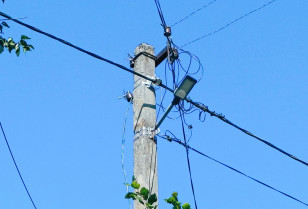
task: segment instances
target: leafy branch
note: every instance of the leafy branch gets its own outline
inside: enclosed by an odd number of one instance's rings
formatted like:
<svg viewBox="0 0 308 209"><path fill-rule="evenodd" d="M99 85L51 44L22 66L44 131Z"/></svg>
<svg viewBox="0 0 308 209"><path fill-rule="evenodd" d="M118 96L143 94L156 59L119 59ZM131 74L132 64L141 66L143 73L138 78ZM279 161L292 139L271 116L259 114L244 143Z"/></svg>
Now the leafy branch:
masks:
<svg viewBox="0 0 308 209"><path fill-rule="evenodd" d="M20 54L21 48L23 52L25 52L33 50L34 48L32 45L28 44L26 40L27 40L31 39L25 35L21 35L21 37L19 41L17 42L14 41L13 38L10 37L7 39L0 35L0 54L5 50L3 49L7 49L10 54L14 49L16 55L19 56ZM4 28L10 28L10 27L5 20L0 23L0 34L4 34L3 31ZM2 0L3 4L5 1L6 0Z"/></svg>
<svg viewBox="0 0 308 209"><path fill-rule="evenodd" d="M154 194L149 194L149 190L144 187L140 188L141 187L133 175L133 179L131 184L124 184L131 187L136 190L134 191L136 192L128 192L125 196L126 199L138 200L141 204L145 206L145 209L155 209L159 206L153 204L157 202L157 196L154 192ZM171 197L167 199L165 199L166 202L172 205L173 205L173 209L191 209L190 204L186 203L182 205L178 200L178 194L179 193L176 192L172 193Z"/></svg>
<svg viewBox="0 0 308 209"><path fill-rule="evenodd" d="M145 206L145 209L155 209L159 206L153 204L157 202L157 195L155 194L149 194L149 190L144 187L143 186L140 190L140 185L133 176L133 180L131 184L125 184L135 189L135 192L128 192L125 196L126 199L138 200L139 202Z"/></svg>
<svg viewBox="0 0 308 209"><path fill-rule="evenodd" d="M0 55L4 50L6 48L10 54L12 50L15 50L16 55L19 56L21 48L22 48L23 52L31 51L31 50L35 48L32 45L28 44L26 40L31 38L24 35L22 35L19 42L16 43L13 39L14 38L10 38L6 39L1 36L0 37Z"/></svg>
<svg viewBox="0 0 308 209"><path fill-rule="evenodd" d="M182 209L191 209L190 204L188 203L186 203L182 205L181 204L178 200L178 193L176 192L174 192L170 198L164 200L168 203L173 205L173 209L181 209L182 206Z"/></svg>

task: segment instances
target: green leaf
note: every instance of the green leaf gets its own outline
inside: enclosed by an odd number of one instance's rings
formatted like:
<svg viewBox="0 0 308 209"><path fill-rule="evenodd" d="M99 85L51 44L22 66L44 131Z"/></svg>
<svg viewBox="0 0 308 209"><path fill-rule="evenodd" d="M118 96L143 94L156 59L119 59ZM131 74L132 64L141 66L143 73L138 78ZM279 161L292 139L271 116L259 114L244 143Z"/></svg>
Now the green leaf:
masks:
<svg viewBox="0 0 308 209"><path fill-rule="evenodd" d="M15 48L15 52L18 57L19 57L20 53L20 49L19 44L16 44Z"/></svg>
<svg viewBox="0 0 308 209"><path fill-rule="evenodd" d="M142 187L140 191L140 193L144 199L145 200L149 199L148 198L149 190L144 187Z"/></svg>
<svg viewBox="0 0 308 209"><path fill-rule="evenodd" d="M24 47L25 46L27 46L27 42L23 40L20 40L20 44Z"/></svg>
<svg viewBox="0 0 308 209"><path fill-rule="evenodd" d="M131 199L135 200L137 196L137 194L136 193L128 192L125 196L126 199Z"/></svg>
<svg viewBox="0 0 308 209"><path fill-rule="evenodd" d="M172 198L173 197L177 200L178 200L177 195L178 197L178 193L177 192L173 192L172 194Z"/></svg>
<svg viewBox="0 0 308 209"><path fill-rule="evenodd" d="M188 203L186 203L182 205L182 208L185 209L191 209L190 204Z"/></svg>
<svg viewBox="0 0 308 209"><path fill-rule="evenodd" d="M135 181L136 181L136 179L134 175L132 177L132 182Z"/></svg>
<svg viewBox="0 0 308 209"><path fill-rule="evenodd" d="M147 208L152 209L155 207L153 206L148 203L146 203Z"/></svg>
<svg viewBox="0 0 308 209"><path fill-rule="evenodd" d="M157 197L156 194L152 194L148 199L148 203L151 205L157 201Z"/></svg>
<svg viewBox="0 0 308 209"><path fill-rule="evenodd" d="M140 203L144 205L144 203L142 199L141 198L141 197L136 196L136 198Z"/></svg>
<svg viewBox="0 0 308 209"><path fill-rule="evenodd" d="M5 40L1 38L3 37L0 37L0 38L0 55L4 50L4 46Z"/></svg>
<svg viewBox="0 0 308 209"><path fill-rule="evenodd" d="M139 189L140 188L140 184L138 182L134 181L131 183L131 186L135 189Z"/></svg>
<svg viewBox="0 0 308 209"><path fill-rule="evenodd" d="M7 23L3 21L2 24L4 26L8 28L10 28L10 27Z"/></svg>
<svg viewBox="0 0 308 209"><path fill-rule="evenodd" d="M24 40L31 39L25 35L21 35L21 40Z"/></svg>
<svg viewBox="0 0 308 209"><path fill-rule="evenodd" d="M177 202L175 198L173 196L167 199L165 199L166 202L170 204L175 204Z"/></svg>
<svg viewBox="0 0 308 209"><path fill-rule="evenodd" d="M12 50L15 49L15 43L13 42L9 42L7 46L9 52L10 54Z"/></svg>
<svg viewBox="0 0 308 209"><path fill-rule="evenodd" d="M30 48L33 49L35 48L31 45L26 45Z"/></svg>
<svg viewBox="0 0 308 209"><path fill-rule="evenodd" d="M3 45L0 44L0 55L4 50L4 49Z"/></svg>

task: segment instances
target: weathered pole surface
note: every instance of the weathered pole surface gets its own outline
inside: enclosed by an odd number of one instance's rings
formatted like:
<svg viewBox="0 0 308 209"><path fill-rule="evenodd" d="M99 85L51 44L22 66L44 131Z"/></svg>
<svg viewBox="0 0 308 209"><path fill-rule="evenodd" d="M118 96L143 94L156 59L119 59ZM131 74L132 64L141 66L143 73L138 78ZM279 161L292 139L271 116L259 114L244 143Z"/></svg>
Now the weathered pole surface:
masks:
<svg viewBox="0 0 308 209"><path fill-rule="evenodd" d="M153 139L152 131L154 130L156 123L156 109L155 90L149 81L134 75L134 85L133 100L134 118L133 120L135 137L134 138L134 176L140 185L150 190L151 194L155 193L158 197L157 153L156 144L156 140ZM148 77L155 78L155 62L154 47L143 43L138 46L135 50L135 55L137 58L134 63L134 70ZM144 205L140 204L138 201L134 201L134 209L144 209ZM139 53L143 52L143 54Z"/></svg>

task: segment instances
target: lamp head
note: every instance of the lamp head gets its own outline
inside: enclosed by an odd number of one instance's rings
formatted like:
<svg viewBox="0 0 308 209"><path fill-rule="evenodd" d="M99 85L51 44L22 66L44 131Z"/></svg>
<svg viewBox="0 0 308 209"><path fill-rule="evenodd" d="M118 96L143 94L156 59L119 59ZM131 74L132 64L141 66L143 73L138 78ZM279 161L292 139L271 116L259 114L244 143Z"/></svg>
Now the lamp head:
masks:
<svg viewBox="0 0 308 209"><path fill-rule="evenodd" d="M184 100L194 86L197 82L197 80L193 78L192 77L187 75L182 82L179 87L175 90L174 95L177 98Z"/></svg>

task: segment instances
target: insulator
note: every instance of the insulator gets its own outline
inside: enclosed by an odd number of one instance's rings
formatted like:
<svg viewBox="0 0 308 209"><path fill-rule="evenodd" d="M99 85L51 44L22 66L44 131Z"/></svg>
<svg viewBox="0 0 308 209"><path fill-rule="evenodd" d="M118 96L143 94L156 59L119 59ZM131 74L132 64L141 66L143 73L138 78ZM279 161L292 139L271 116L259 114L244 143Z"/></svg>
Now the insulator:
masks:
<svg viewBox="0 0 308 209"><path fill-rule="evenodd" d="M134 68L134 64L135 64L134 60L130 60L130 67L133 68Z"/></svg>
<svg viewBox="0 0 308 209"><path fill-rule="evenodd" d="M133 94L129 91L127 91L127 93L125 95L125 99L129 102L131 102L133 98Z"/></svg>
<svg viewBox="0 0 308 209"><path fill-rule="evenodd" d="M177 49L173 48L173 59L175 60L179 58L179 54Z"/></svg>
<svg viewBox="0 0 308 209"><path fill-rule="evenodd" d="M166 26L165 29L164 36L169 37L171 34L171 28L168 26Z"/></svg>

